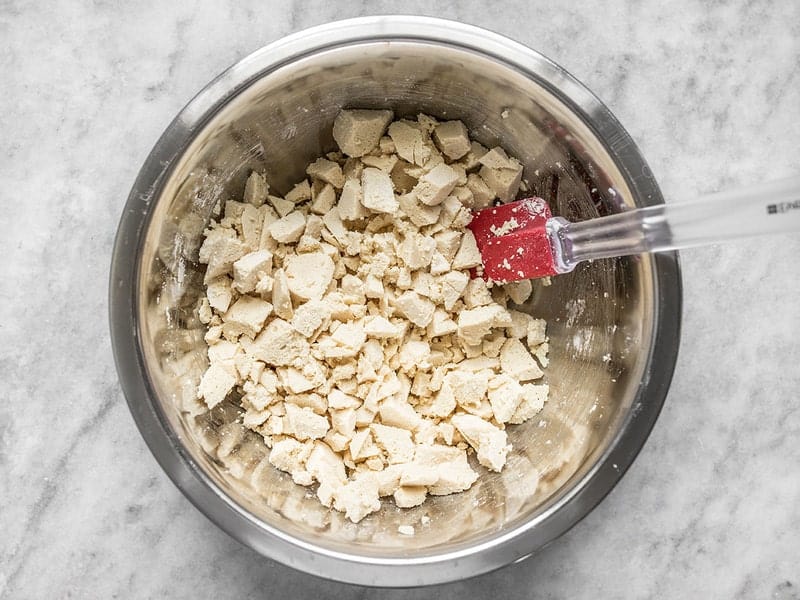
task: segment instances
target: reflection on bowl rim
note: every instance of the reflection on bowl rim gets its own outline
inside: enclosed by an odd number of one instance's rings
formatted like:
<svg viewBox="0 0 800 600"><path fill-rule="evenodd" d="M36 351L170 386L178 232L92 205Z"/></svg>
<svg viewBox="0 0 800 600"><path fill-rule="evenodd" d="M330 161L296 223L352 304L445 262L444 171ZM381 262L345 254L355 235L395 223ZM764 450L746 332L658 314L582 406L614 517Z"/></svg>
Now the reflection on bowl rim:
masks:
<svg viewBox="0 0 800 600"><path fill-rule="evenodd" d="M136 320L141 247L157 199L174 163L218 110L250 84L256 77L298 57L340 44L385 40L414 40L448 45L487 55L534 78L580 115L616 162L634 196L643 204L661 203L661 194L636 146L604 105L578 81L559 66L529 48L481 28L429 17L379 16L335 22L296 33L267 46L242 59L206 86L177 116L158 141L145 162L129 195L116 237L110 277L109 303L112 343L117 369L130 409L147 444L163 469L193 504L230 535L264 555L296 568L321 576L365 585L402 586L433 584L480 574L522 559L567 531L594 508L619 480L641 449L663 405L677 358L681 304L681 281L677 253L653 256L655 316L654 324L669 322L675 327L655 327L646 371L632 407L618 433L592 469L546 511L518 527L463 550L410 558L380 558L337 552L292 538L259 520L232 502L191 459L158 407L139 343Z"/></svg>

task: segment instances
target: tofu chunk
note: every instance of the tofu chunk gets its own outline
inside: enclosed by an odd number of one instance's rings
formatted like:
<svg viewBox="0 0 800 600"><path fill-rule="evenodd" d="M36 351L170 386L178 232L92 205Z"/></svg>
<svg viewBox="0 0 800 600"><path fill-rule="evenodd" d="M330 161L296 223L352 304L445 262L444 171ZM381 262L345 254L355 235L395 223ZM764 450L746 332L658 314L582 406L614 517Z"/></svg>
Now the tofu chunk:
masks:
<svg viewBox="0 0 800 600"><path fill-rule="evenodd" d="M377 478L369 474L350 481L335 492L334 508L345 513L346 517L354 523L358 523L366 516L380 509L380 501L378 491L379 487Z"/></svg>
<svg viewBox="0 0 800 600"><path fill-rule="evenodd" d="M321 298L327 290L333 278L335 267L332 259L327 255L320 252L288 256L285 262L285 270L289 289L292 294L304 301Z"/></svg>
<svg viewBox="0 0 800 600"><path fill-rule="evenodd" d="M302 408L288 402L285 406L286 414L284 418L284 433L293 435L298 440L318 439L323 437L329 429L330 425L326 417L317 414L311 409L307 407Z"/></svg>
<svg viewBox="0 0 800 600"><path fill-rule="evenodd" d="M469 344L477 344L481 343L483 337L489 334L493 327L504 326L499 323L510 322L510 316L507 311L498 305L492 304L462 311L459 314L457 323L458 327L458 335Z"/></svg>
<svg viewBox="0 0 800 600"><path fill-rule="evenodd" d="M269 188L265 178L262 174L252 171L246 182L243 198L244 202L256 207L263 205L266 200L268 194Z"/></svg>
<svg viewBox="0 0 800 600"><path fill-rule="evenodd" d="M522 177L523 167L516 159L509 158L501 148L497 147L491 150L478 161L483 165L478 173L486 184L497 196L503 202L509 202L516 197Z"/></svg>
<svg viewBox="0 0 800 600"><path fill-rule="evenodd" d="M421 166L425 165L432 153L430 148L425 143L422 131L418 128L405 121L397 121L388 126L388 134L394 143L398 156L409 163Z"/></svg>
<svg viewBox="0 0 800 600"><path fill-rule="evenodd" d="M482 465L494 471L499 472L505 464L508 452L511 448L507 441L507 433L481 418L470 414L459 414L452 417L451 422L468 443L475 449L478 461Z"/></svg>
<svg viewBox="0 0 800 600"><path fill-rule="evenodd" d="M364 331L367 336L380 339L395 338L399 336L400 330L386 318L380 315L375 315L366 318L364 327Z"/></svg>
<svg viewBox="0 0 800 600"><path fill-rule="evenodd" d="M371 424L370 429L375 440L379 447L386 453L389 464L407 463L411 461L414 455L414 444L411 437L411 433L407 430L396 427L378 424Z"/></svg>
<svg viewBox="0 0 800 600"><path fill-rule="evenodd" d="M284 244L297 242L302 235L305 228L305 217L298 211L294 211L283 217L269 226L269 232L273 239L280 243Z"/></svg>
<svg viewBox="0 0 800 600"><path fill-rule="evenodd" d="M271 274L272 270L272 262L273 254L268 250L259 250L247 254L233 263L234 286L241 293L248 293L254 290L257 283L262 276Z"/></svg>
<svg viewBox="0 0 800 600"><path fill-rule="evenodd" d="M198 397L204 400L209 409L213 408L225 399L228 393L232 390L236 383L236 379L223 365L216 363L212 363L201 379L198 389Z"/></svg>
<svg viewBox="0 0 800 600"><path fill-rule="evenodd" d="M532 292L532 284L530 280L523 280L515 282L503 284L503 288L514 303L518 304L522 304L528 300Z"/></svg>
<svg viewBox="0 0 800 600"><path fill-rule="evenodd" d="M443 306L447 310L452 310L455 304L467 288L470 280L466 273L456 271L452 271L439 278Z"/></svg>
<svg viewBox="0 0 800 600"><path fill-rule="evenodd" d="M361 157L373 150L378 144L386 129L393 117L392 111L386 110L343 110L337 115L333 125L333 136L339 148L345 155L353 157Z"/></svg>
<svg viewBox="0 0 800 600"><path fill-rule="evenodd" d="M293 203L294 204L298 204L312 199L312 192L310 184L307 180L303 180L294 186L285 196L285 200Z"/></svg>
<svg viewBox="0 0 800 600"><path fill-rule="evenodd" d="M522 390L522 399L516 410L511 418L508 422L514 424L519 424L526 421L541 411L549 395L549 386L546 384L537 385L528 383L521 386Z"/></svg>
<svg viewBox="0 0 800 600"><path fill-rule="evenodd" d="M295 310L291 320L291 324L293 328L307 338L312 337L330 318L330 310L326 303L318 300L311 300L301 305Z"/></svg>
<svg viewBox="0 0 800 600"><path fill-rule="evenodd" d="M428 206L440 205L448 196L452 191L458 181L458 174L453 168L443 163L438 165L421 177L417 185L413 188L412 193L419 201Z"/></svg>
<svg viewBox="0 0 800 600"><path fill-rule="evenodd" d="M304 336L296 331L289 323L282 319L276 318L270 322L256 338L249 351L255 358L269 365L276 366L285 366L290 365L299 360L303 361L307 359L310 350L309 345Z"/></svg>
<svg viewBox="0 0 800 600"><path fill-rule="evenodd" d="M399 209L399 203L395 196L392 181L388 174L376 168L368 167L363 170L361 178L362 192L362 202L363 206L375 212L393 214Z"/></svg>
<svg viewBox="0 0 800 600"><path fill-rule="evenodd" d="M341 189L344 184L344 176L341 168L338 163L323 158L319 158L307 167L306 172L311 177L332 185L335 189Z"/></svg>
<svg viewBox="0 0 800 600"><path fill-rule="evenodd" d="M415 291L407 291L397 298L396 303L397 307L407 319L419 327L425 328L431 322L435 308L435 304L429 300L420 296Z"/></svg>
<svg viewBox="0 0 800 600"><path fill-rule="evenodd" d="M222 313L228 310L232 299L231 280L227 276L223 276L208 282L206 292L210 307Z"/></svg>
<svg viewBox="0 0 800 600"><path fill-rule="evenodd" d="M279 269L275 271L273 279L272 298L273 308L277 316L288 320L293 318L293 306L289 289L288 279L284 269Z"/></svg>
<svg viewBox="0 0 800 600"><path fill-rule="evenodd" d="M336 193L334 187L330 184L325 184L322 188L315 196L310 206L310 211L316 215L324 215L328 213L336 203Z"/></svg>
<svg viewBox="0 0 800 600"><path fill-rule="evenodd" d="M474 235L471 231L466 230L461 238L460 244L452 263L452 268L460 270L473 268L482 264L482 260Z"/></svg>
<svg viewBox="0 0 800 600"><path fill-rule="evenodd" d="M367 217L368 213L363 204L363 197L362 186L359 180L355 179L349 179L344 183L338 204L340 217L344 221L356 221Z"/></svg>
<svg viewBox="0 0 800 600"><path fill-rule="evenodd" d="M543 373L530 353L518 339L511 338L505 342L500 352L500 362L502 371L518 381L527 381L541 378Z"/></svg>
<svg viewBox="0 0 800 600"><path fill-rule="evenodd" d="M267 318L272 312L273 307L269 302L250 296L242 296L235 302L223 316L223 333L227 336L237 336L243 334L253 338L261 331Z"/></svg>
<svg viewBox="0 0 800 600"><path fill-rule="evenodd" d="M467 129L461 121L456 120L454 121L448 121L439 123L435 128L432 137L440 151L445 155L452 160L457 160L464 156L470 149L470 141L468 135Z"/></svg>
<svg viewBox="0 0 800 600"><path fill-rule="evenodd" d="M292 475L292 479L297 483L301 485L310 485L313 481L310 473L306 470L305 465L312 449L308 444L304 444L292 438L285 438L273 444L269 457L269 463L279 469Z"/></svg>
<svg viewBox="0 0 800 600"><path fill-rule="evenodd" d="M523 391L518 381L507 375L503 374L494 377L490 380L488 388L488 396L495 419L500 423L505 423L510 421L523 399Z"/></svg>

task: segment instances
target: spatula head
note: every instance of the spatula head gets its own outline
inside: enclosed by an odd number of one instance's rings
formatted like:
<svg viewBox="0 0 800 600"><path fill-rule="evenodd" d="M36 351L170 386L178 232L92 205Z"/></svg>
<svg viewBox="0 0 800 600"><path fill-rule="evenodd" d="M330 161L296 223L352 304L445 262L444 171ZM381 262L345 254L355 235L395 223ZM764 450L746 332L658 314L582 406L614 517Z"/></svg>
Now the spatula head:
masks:
<svg viewBox="0 0 800 600"><path fill-rule="evenodd" d="M473 219L468 226L474 234L483 262L483 278L502 283L554 275L559 272L554 268L553 251L548 237L546 225L552 215L548 205L543 199L534 197L484 209L473 213Z"/></svg>

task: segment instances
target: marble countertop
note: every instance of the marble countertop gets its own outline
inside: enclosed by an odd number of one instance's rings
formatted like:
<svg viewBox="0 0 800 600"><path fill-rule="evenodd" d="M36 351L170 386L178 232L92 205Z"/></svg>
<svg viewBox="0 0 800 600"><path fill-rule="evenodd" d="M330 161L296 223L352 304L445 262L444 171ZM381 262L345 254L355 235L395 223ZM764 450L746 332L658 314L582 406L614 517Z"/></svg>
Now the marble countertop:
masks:
<svg viewBox="0 0 800 600"><path fill-rule="evenodd" d="M138 169L162 130L193 94L224 68L264 44L301 28L339 18L398 11L394 2L56 2L44 7L16 0L0 1L0 198L0 256L0 532L0 598L392 597L605 598L800 598L800 236L695 250L683 254L685 301L682 349L664 410L638 460L608 498L580 524L532 559L479 578L430 589L382 591L330 583L267 561L218 530L180 494L151 457L127 410L113 365L107 323L107 276L115 227ZM674 3L609 1L594 7L539 1L437 3L406 0L402 12L432 14L482 25L521 41L561 63L605 101L637 141L669 200L800 172L800 5L789 2Z"/></svg>

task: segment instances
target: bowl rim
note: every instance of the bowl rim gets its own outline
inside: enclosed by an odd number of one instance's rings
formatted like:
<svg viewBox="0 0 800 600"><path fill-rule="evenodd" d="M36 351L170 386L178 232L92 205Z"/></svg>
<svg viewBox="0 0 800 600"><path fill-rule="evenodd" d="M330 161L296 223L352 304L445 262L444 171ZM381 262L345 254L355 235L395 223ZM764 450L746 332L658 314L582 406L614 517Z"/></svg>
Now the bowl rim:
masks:
<svg viewBox="0 0 800 600"><path fill-rule="evenodd" d="M402 15L383 15L332 22L291 34L246 56L210 82L178 114L149 153L129 194L116 234L109 278L109 319L113 354L124 395L138 428L158 463L189 501L228 534L263 555L305 572L343 582L382 587L405 587L442 583L482 574L528 557L570 529L593 509L619 481L642 448L662 408L676 364L680 337L682 286L677 252L653 255L654 299L653 334L646 369L636 395L619 431L593 468L547 511L509 531L465 549L416 557L374 557L338 551L301 541L267 525L236 504L196 465L157 404L140 344L137 322L141 249L155 205L175 163L208 122L255 79L291 61L338 45L385 41L414 41L442 44L482 54L517 69L546 88L580 115L617 165L633 195L643 205L664 203L659 188L637 146L604 104L567 71L539 53L508 38L476 26L438 18Z"/></svg>

